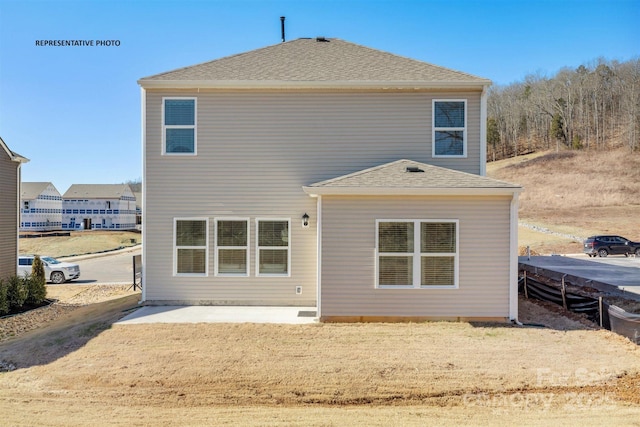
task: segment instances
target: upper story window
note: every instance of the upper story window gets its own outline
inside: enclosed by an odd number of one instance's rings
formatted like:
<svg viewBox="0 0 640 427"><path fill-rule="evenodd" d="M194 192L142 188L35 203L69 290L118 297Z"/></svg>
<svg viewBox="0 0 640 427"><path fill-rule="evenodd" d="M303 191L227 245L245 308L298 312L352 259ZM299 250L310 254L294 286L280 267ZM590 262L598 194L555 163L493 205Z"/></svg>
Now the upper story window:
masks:
<svg viewBox="0 0 640 427"><path fill-rule="evenodd" d="M432 153L433 157L467 157L466 100L433 100Z"/></svg>
<svg viewBox="0 0 640 427"><path fill-rule="evenodd" d="M197 155L196 109L196 98L163 98L163 154L178 155Z"/></svg>

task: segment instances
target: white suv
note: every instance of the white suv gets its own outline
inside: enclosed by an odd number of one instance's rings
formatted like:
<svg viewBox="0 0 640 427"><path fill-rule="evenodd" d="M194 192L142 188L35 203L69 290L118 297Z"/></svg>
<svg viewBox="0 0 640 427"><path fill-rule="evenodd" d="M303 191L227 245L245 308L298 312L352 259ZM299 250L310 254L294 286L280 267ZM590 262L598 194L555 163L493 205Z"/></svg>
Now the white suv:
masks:
<svg viewBox="0 0 640 427"><path fill-rule="evenodd" d="M41 256L45 271L45 275L52 283L57 284L63 283L70 280L80 278L80 270L79 265L59 261L54 258L47 256ZM32 273L32 266L35 255L20 255L18 262L18 274L29 275Z"/></svg>

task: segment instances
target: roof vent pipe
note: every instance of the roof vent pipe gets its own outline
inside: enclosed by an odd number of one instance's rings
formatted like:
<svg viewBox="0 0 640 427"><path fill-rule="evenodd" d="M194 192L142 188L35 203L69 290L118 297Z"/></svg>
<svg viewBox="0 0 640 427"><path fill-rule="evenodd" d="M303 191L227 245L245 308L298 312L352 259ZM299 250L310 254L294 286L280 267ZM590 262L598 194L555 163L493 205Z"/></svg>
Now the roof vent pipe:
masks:
<svg viewBox="0 0 640 427"><path fill-rule="evenodd" d="M281 24L281 34L282 42L285 42L285 16L281 16L280 18Z"/></svg>

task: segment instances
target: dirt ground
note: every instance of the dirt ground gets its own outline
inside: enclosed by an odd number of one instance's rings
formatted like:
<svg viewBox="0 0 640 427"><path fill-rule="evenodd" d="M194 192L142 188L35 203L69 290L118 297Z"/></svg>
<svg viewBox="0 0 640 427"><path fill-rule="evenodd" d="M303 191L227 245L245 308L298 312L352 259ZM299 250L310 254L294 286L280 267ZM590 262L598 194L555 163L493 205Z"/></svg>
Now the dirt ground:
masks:
<svg viewBox="0 0 640 427"><path fill-rule="evenodd" d="M356 425L384 426L395 425L637 425L640 418L640 346L576 317L569 319L546 307L527 300L520 300L520 320L526 324L542 324L546 327L461 323L347 324L281 325L251 324L187 324L117 325L112 323L136 308L139 295L118 287L65 285L49 287L67 310L48 320L44 314L34 330L17 332L0 346L0 375L0 410L3 425L21 426L104 425L114 426L177 425L310 426ZM21 320L0 318L0 328Z"/></svg>

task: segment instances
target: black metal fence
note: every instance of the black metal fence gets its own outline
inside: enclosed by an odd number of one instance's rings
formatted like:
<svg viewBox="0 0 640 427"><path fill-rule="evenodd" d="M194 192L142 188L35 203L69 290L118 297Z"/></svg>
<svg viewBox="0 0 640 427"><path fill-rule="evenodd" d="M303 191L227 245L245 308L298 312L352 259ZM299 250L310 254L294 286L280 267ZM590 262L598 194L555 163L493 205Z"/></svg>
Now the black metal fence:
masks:
<svg viewBox="0 0 640 427"><path fill-rule="evenodd" d="M143 268L141 255L134 255L133 258L133 287L134 291L138 289L142 290L142 270Z"/></svg>
<svg viewBox="0 0 640 427"><path fill-rule="evenodd" d="M640 314L629 313L619 307L604 302L602 297L594 298L567 292L564 278L560 284L553 286L527 276L526 271L519 281L519 288L526 298L530 297L560 305L570 311L585 314L590 320L611 331L628 338L635 343L640 345Z"/></svg>

